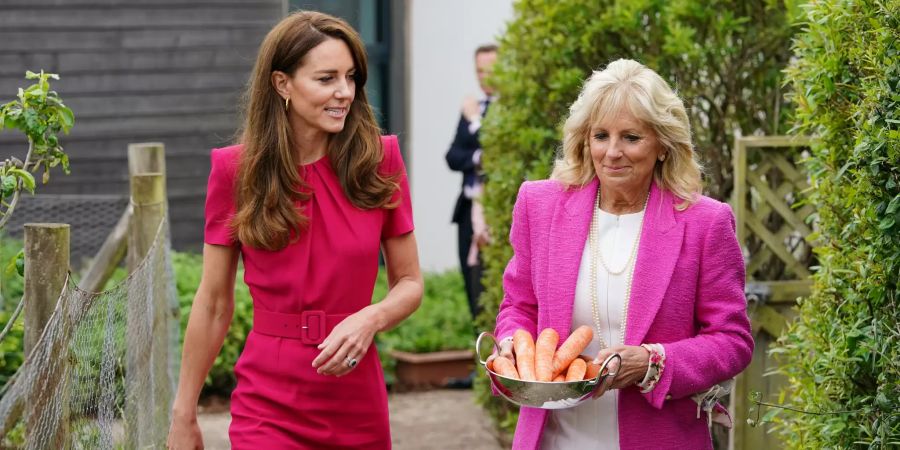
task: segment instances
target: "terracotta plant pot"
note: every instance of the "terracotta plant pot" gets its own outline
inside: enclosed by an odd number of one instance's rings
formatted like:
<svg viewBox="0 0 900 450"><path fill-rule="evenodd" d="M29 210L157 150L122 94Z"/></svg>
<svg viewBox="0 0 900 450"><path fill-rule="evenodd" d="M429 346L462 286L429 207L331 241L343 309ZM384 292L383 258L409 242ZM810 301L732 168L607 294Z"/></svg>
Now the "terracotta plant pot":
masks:
<svg viewBox="0 0 900 450"><path fill-rule="evenodd" d="M390 355L397 361L395 370L396 382L394 388L402 391L407 390L436 388L445 386L449 380L465 378L471 374L474 369L474 352L470 350L450 350L427 353L413 353L398 351L391 351Z"/></svg>

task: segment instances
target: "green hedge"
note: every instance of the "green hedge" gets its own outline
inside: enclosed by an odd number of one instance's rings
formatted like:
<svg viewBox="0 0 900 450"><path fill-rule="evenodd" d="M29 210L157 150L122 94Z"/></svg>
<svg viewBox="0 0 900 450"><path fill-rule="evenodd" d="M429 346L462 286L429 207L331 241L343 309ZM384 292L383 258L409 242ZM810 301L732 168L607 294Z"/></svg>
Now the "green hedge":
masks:
<svg viewBox="0 0 900 450"><path fill-rule="evenodd" d="M421 307L410 317L393 330L375 335L387 383L392 383L395 362L388 356L391 349L413 352L426 352L442 350L472 348L474 339L473 328L469 314L462 279L457 271L425 274L425 290ZM239 266L235 291L235 312L220 353L216 358L204 385L204 394L229 394L235 384L233 368L243 348L245 337L252 327L252 301L248 288L243 282L243 268ZM182 339L187 323L191 307L202 273L202 256L198 254L173 252L172 257L177 293L181 310ZM21 315L12 331L0 344L0 386L4 385L20 366L23 360L22 347L23 331ZM3 300L0 304L0 327L5 325L22 295L22 279L14 273L4 271L1 276ZM21 247L21 241L0 238L0 261L8 261ZM378 275L373 295L374 302L383 299L387 292L386 273L382 270ZM127 273L120 267L113 276L108 286L124 279Z"/></svg>
<svg viewBox="0 0 900 450"><path fill-rule="evenodd" d="M802 414L785 411L776 420L789 448L897 448L900 444L900 295L897 284L900 279L900 0L827 0L811 2L807 9L802 31L794 43L796 59L787 73L793 85L800 131L820 136L819 144L813 147L808 167L812 182L811 201L818 209L817 253L820 263L812 295L800 303L798 320L791 324L775 352L783 354L781 370L789 379L786 399L792 406L815 412L844 412L836 414Z"/></svg>
<svg viewBox="0 0 900 450"><path fill-rule="evenodd" d="M0 332L6 326L22 296L24 285L22 278L12 268L6 266L22 247L22 241L0 236ZM0 343L0 387L4 386L9 379L16 371L23 362L23 353L22 348L24 336L24 331L22 313L9 333Z"/></svg>
<svg viewBox="0 0 900 450"><path fill-rule="evenodd" d="M783 103L782 72L791 54L789 17L796 14L791 2L768 0L518 0L514 7L514 17L500 41L500 53L493 80L501 96L490 110L482 134L485 168L488 175L485 199L486 216L496 242L484 251L486 265L483 327L490 328L502 297L502 272L512 253L507 241L513 205L519 184L525 179L546 179L561 137L559 125L590 71L618 58L635 58L658 72L676 88L688 107L700 156L706 167L708 193L716 198L727 199L731 189L731 147L736 129L744 135L757 133L776 134L785 132L790 111ZM507 428L515 421L507 406L490 399L482 379L480 397Z"/></svg>
<svg viewBox="0 0 900 450"><path fill-rule="evenodd" d="M244 272L242 264L238 269L234 295L235 309L231 325L227 331L221 351L217 356L205 382L204 393L228 394L234 388L236 381L232 370L243 348L244 340L252 327L252 300L248 288L243 281ZM172 260L176 281L176 285L181 311L181 339L183 339L194 297L202 275L202 255L193 253L185 253L173 252Z"/></svg>
<svg viewBox="0 0 900 450"><path fill-rule="evenodd" d="M424 275L425 287L422 303L418 310L394 329L375 335L387 384L393 384L395 361L389 355L390 350L395 350L418 353L446 350L473 349L474 345L474 329L467 303L463 281L458 269L442 273L429 273ZM383 298L387 290L385 271L381 270L373 297L376 302Z"/></svg>
<svg viewBox="0 0 900 450"><path fill-rule="evenodd" d="M421 307L409 318L392 330L375 336L387 383L393 383L395 362L389 355L391 349L413 352L426 352L451 349L464 349L473 347L472 323L469 317L462 279L458 271L425 274L425 289ZM245 337L252 327L252 300L247 287L243 282L243 267L238 271L235 293L235 313L221 350L206 380L204 393L229 394L235 384L233 369L243 348ZM176 285L181 306L182 320L182 330L186 327L192 301L200 280L202 264L202 255L186 253L174 253L173 260L176 276ZM380 270L373 294L373 301L380 301L387 294L387 279L385 270Z"/></svg>

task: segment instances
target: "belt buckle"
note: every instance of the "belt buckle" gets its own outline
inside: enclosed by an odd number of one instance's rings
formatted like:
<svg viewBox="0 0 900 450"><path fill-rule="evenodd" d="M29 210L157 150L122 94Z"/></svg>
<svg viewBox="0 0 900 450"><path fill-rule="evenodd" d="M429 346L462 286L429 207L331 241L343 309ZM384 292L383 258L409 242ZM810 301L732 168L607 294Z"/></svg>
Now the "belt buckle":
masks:
<svg viewBox="0 0 900 450"><path fill-rule="evenodd" d="M324 311L320 310L310 310L301 312L301 328L300 339L303 344L310 345L317 345L324 341L326 330L326 316Z"/></svg>

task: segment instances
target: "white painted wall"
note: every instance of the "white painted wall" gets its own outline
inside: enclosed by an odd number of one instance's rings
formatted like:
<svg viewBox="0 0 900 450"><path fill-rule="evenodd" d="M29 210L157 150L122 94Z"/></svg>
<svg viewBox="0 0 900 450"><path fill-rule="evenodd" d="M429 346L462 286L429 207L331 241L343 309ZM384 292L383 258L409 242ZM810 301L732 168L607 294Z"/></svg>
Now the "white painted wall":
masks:
<svg viewBox="0 0 900 450"><path fill-rule="evenodd" d="M446 164L444 156L454 136L463 98L467 95L479 95L479 91L474 68L474 50L481 44L495 42L512 16L512 0L409 0L407 30L409 63L408 86L409 111L408 162L417 238L422 267L426 272L458 267L456 225L450 222L453 208L460 190L461 174L450 170Z"/></svg>

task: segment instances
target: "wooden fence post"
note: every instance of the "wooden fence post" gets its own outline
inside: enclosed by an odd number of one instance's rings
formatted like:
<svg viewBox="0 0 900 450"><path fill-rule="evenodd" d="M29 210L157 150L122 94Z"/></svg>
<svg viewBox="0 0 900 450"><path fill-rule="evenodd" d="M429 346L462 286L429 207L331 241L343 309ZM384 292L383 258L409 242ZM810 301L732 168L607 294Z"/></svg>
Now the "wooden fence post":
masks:
<svg viewBox="0 0 900 450"><path fill-rule="evenodd" d="M97 292L102 291L117 267L125 257L127 249L127 234L130 227L132 213L130 203L124 210L117 223L105 240L79 284L82 289L89 292Z"/></svg>
<svg viewBox="0 0 900 450"><path fill-rule="evenodd" d="M24 348L26 357L34 349L55 309L65 286L70 260L70 228L68 224L41 223L31 223L24 226L25 281L24 292L24 319L25 323ZM26 442L33 441L28 436L33 434L43 419L51 423L55 422L46 418L56 417L55 430L49 430L48 442L52 442L60 448L68 448L68 405L65 400L66 396L54 394L65 389L67 368L67 358L61 357L52 362L48 367L44 379L35 382L25 406L26 430ZM57 411L53 402L61 402Z"/></svg>
<svg viewBox="0 0 900 450"><path fill-rule="evenodd" d="M160 143L134 143L128 145L129 174L134 175L144 173L159 173L166 174L164 144Z"/></svg>
<svg viewBox="0 0 900 450"><path fill-rule="evenodd" d="M127 244L127 231L130 226L132 212L130 204L125 210L114 228L106 239L79 283L81 288L89 292L101 291L126 254ZM160 143L137 143L128 145L128 153L129 175L145 173L165 173L164 145ZM176 307L176 319L178 318Z"/></svg>
<svg viewBox="0 0 900 450"><path fill-rule="evenodd" d="M165 148L164 143L150 142L148 143L133 143L128 145L129 174L134 175L149 173L161 173L163 177L163 190L167 192L165 185L166 166L165 159ZM180 371L181 339L181 322L180 305L177 297L171 296L168 308L169 363L173 384L171 389L175 390L177 377ZM165 210L169 211L166 195L166 203Z"/></svg>
<svg viewBox="0 0 900 450"><path fill-rule="evenodd" d="M127 343L126 389L130 399L126 408L126 448L164 448L169 421L169 414L172 398L172 383L169 377L168 343L169 339L167 287L164 282L164 267L150 267L148 271L151 277L146 280L149 286L134 286L128 296L127 320L128 324ZM146 257L153 244L159 227L165 215L165 192L164 175L159 172L131 175L133 218L129 235L127 264L130 274L134 272ZM152 304L148 305L140 300L148 295Z"/></svg>

